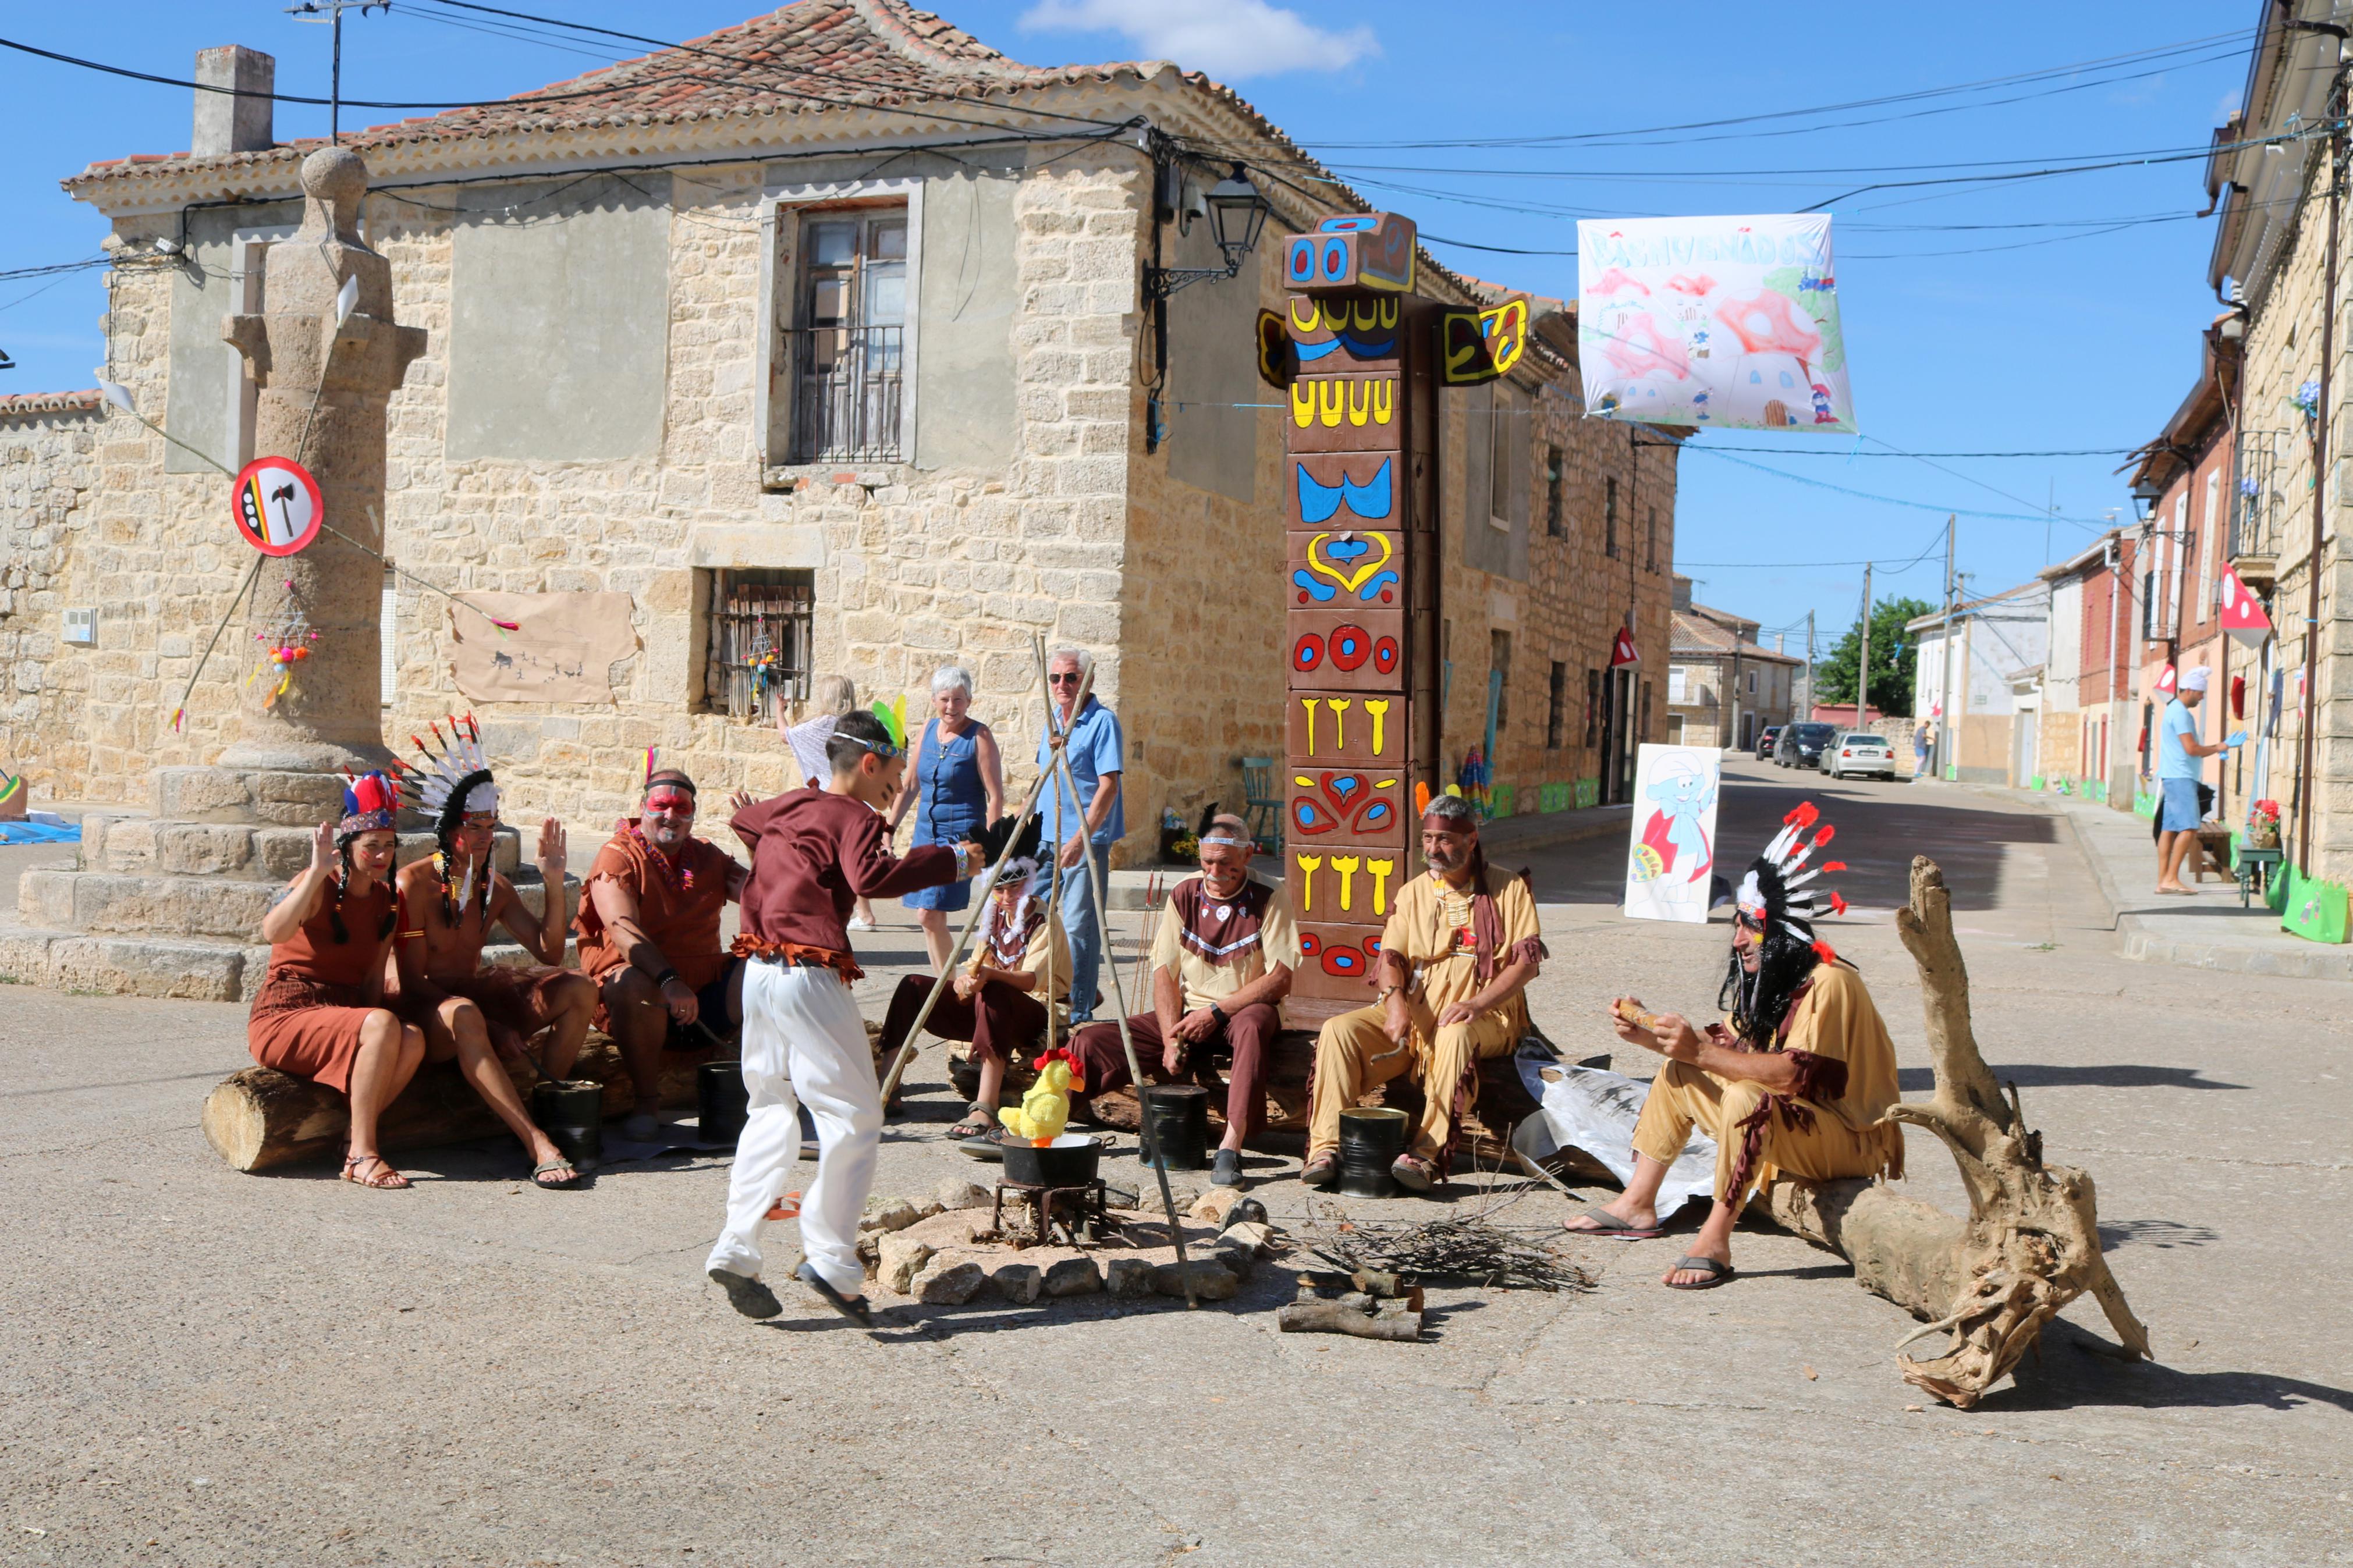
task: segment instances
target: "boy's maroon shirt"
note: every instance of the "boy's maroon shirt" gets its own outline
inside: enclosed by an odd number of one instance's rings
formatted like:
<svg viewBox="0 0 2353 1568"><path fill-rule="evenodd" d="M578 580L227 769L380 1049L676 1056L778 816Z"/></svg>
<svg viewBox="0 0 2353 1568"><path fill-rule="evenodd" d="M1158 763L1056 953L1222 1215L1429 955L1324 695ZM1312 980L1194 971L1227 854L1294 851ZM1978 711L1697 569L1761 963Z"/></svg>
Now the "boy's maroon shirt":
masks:
<svg viewBox="0 0 2353 1568"><path fill-rule="evenodd" d="M848 954L851 950L845 923L858 899L891 897L956 880L956 849L945 845L921 847L903 858L893 856L882 816L859 800L806 786L744 807L730 824L753 854L752 871L741 896L741 931L765 943L791 942Z"/></svg>

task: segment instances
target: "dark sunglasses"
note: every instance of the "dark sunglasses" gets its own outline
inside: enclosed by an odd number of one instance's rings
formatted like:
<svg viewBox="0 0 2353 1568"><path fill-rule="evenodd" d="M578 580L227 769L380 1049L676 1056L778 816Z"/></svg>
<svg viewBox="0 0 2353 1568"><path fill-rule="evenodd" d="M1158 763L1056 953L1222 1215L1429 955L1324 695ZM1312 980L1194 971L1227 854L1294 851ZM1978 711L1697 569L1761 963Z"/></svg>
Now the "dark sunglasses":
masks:
<svg viewBox="0 0 2353 1568"><path fill-rule="evenodd" d="M1082 678L1079 671L1062 674L1050 674L1048 678L1050 684L1058 685L1075 685L1080 683Z"/></svg>

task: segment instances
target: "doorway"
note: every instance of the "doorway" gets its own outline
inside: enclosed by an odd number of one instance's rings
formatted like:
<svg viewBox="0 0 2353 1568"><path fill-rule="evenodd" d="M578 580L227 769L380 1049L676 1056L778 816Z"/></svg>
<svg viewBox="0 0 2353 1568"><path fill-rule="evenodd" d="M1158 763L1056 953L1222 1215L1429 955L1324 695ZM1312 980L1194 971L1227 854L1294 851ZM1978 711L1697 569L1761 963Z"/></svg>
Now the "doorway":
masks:
<svg viewBox="0 0 2353 1568"><path fill-rule="evenodd" d="M1602 805L1624 804L1632 798L1639 738L1634 731L1632 698L1633 672L1630 668L1609 670L1603 679L1604 727L1600 775Z"/></svg>

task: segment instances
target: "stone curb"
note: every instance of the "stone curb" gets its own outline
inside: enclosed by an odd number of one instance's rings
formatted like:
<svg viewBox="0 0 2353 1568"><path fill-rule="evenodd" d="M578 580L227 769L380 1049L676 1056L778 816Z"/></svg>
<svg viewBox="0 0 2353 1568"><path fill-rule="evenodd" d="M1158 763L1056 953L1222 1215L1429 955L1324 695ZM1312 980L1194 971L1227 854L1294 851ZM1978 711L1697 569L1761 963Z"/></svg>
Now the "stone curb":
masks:
<svg viewBox="0 0 2353 1568"><path fill-rule="evenodd" d="M2078 831L2073 813L2052 805L2038 803L2046 815L2062 824L2089 867L2117 935L2122 955L2131 961L2226 973L2345 981L2353 979L2353 946L2310 945L2309 951L2284 951L2243 942L2184 941L2153 930L2140 915L2122 910L2122 897L2108 863ZM2013 800L2031 794L2000 786L1948 784L1943 785Z"/></svg>

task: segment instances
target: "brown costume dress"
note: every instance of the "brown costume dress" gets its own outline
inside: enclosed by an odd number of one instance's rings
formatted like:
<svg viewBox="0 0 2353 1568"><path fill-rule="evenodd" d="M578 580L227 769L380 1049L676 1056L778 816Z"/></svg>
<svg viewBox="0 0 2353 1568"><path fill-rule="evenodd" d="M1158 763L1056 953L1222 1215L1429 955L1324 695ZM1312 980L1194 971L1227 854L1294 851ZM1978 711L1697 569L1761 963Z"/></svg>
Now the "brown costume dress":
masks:
<svg viewBox="0 0 2353 1568"><path fill-rule="evenodd" d="M322 897L320 908L288 942L272 946L268 977L252 1005L248 1027L249 1051L257 1062L347 1093L363 1024L369 1014L384 1005L364 1000L371 980L382 975L392 939L379 934L395 894L388 883L377 883L365 893L344 898L339 910L348 940L336 942L332 923L336 910L332 882Z"/></svg>
<svg viewBox="0 0 2353 1568"><path fill-rule="evenodd" d="M733 960L718 940L734 860L717 845L692 837L676 857L666 857L643 837L634 818L600 849L586 879L574 922L581 973L600 984L626 963L594 900L593 884L606 879L628 890L638 902L638 927L659 949L687 987L699 993L725 976ZM598 1028L610 1028L601 993L593 1021Z"/></svg>

